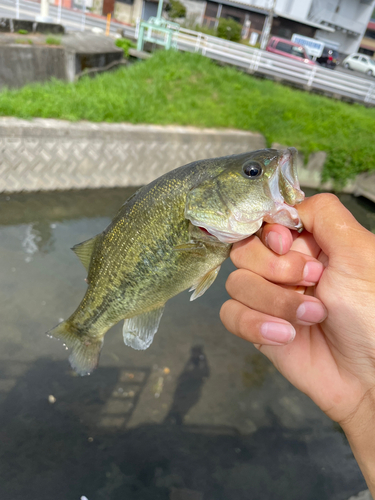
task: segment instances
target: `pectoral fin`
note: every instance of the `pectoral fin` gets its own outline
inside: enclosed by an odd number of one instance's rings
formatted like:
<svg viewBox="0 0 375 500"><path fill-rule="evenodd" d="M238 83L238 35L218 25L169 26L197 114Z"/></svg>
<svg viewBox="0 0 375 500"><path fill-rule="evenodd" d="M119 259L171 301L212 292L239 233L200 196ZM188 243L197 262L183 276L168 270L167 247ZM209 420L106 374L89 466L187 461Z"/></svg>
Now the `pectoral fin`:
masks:
<svg viewBox="0 0 375 500"><path fill-rule="evenodd" d="M154 336L158 329L164 309L164 304L163 306L134 317L124 320L123 333L124 343L129 346L137 350L146 350L152 343Z"/></svg>
<svg viewBox="0 0 375 500"><path fill-rule="evenodd" d="M222 266L218 266L218 267L209 272L210 273L205 274L197 284L193 285L189 291L194 291L190 298L190 302L198 298L203 295L206 291L212 284L215 280L218 274L221 267Z"/></svg>

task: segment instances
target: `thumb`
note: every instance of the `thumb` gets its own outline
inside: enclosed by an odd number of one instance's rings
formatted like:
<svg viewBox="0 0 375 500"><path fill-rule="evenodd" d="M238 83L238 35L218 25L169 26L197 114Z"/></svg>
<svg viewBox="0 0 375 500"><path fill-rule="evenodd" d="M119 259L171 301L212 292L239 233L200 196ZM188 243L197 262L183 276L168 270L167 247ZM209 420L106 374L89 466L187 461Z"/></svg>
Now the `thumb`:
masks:
<svg viewBox="0 0 375 500"><path fill-rule="evenodd" d="M334 256L338 253L342 255L347 250L352 250L358 239L366 235L372 235L364 227L359 224L351 213L344 206L334 194L325 193L316 195L306 199L296 207L306 230L313 234L315 240L319 246L327 256Z"/></svg>

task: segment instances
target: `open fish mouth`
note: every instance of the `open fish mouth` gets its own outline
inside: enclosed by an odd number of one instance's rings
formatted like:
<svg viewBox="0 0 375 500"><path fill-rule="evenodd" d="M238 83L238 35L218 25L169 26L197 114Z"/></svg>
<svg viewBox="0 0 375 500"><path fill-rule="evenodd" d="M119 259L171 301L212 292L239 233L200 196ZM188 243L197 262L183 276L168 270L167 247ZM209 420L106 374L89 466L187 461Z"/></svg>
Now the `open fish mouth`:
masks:
<svg viewBox="0 0 375 500"><path fill-rule="evenodd" d="M297 152L296 148L290 147L280 153L279 163L278 167L268 182L268 188L270 196L274 202L275 206L274 210L270 213L265 215L264 220L266 222L278 223L295 230L302 231L303 227L297 211L293 206L303 200L305 196L300 187L297 172L296 160Z"/></svg>

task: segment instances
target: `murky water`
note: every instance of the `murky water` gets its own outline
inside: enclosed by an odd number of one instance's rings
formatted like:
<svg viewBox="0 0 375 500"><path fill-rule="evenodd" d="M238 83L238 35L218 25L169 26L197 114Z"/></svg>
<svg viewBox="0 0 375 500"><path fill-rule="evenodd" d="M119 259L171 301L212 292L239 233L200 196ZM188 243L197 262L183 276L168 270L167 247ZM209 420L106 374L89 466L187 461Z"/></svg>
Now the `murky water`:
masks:
<svg viewBox="0 0 375 500"><path fill-rule="evenodd" d="M215 283L203 297L191 304L185 292L169 302L153 344L147 351L134 351L123 344L120 324L113 328L106 337L99 369L90 377L77 377L70 371L66 352L60 342L46 338L44 333L75 309L85 290L85 270L69 248L101 231L134 189L114 189L56 193L23 194L0 197L0 271L1 275L0 394L0 500L78 500L84 495L90 500L346 500L366 487L345 438L336 426L306 397L293 388L250 344L226 332L218 317L219 307L227 298L223 283L233 266L227 261ZM342 200L365 226L375 232L375 206L366 200L343 196Z"/></svg>

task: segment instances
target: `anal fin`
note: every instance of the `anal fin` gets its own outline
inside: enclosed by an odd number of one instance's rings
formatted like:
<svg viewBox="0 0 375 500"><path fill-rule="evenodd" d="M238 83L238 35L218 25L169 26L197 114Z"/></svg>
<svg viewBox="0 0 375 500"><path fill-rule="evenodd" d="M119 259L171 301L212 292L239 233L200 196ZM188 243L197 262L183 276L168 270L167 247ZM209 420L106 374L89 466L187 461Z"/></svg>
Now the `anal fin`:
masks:
<svg viewBox="0 0 375 500"><path fill-rule="evenodd" d="M190 298L190 302L198 298L203 295L206 291L212 284L215 280L220 270L221 266L218 266L206 274L201 278L197 284L193 285L189 291L194 291Z"/></svg>
<svg viewBox="0 0 375 500"><path fill-rule="evenodd" d="M129 346L137 350L145 350L150 346L153 340L154 336L158 329L164 309L164 304L162 306L137 316L130 318L124 320L123 333L124 343Z"/></svg>

